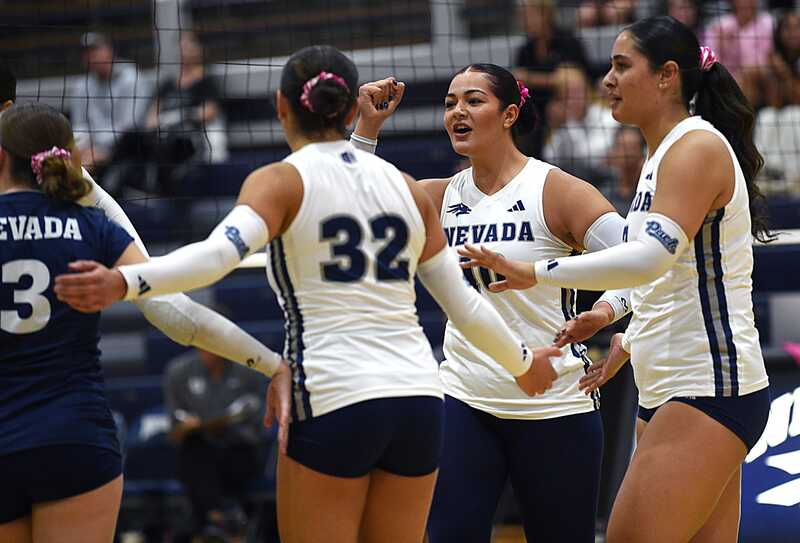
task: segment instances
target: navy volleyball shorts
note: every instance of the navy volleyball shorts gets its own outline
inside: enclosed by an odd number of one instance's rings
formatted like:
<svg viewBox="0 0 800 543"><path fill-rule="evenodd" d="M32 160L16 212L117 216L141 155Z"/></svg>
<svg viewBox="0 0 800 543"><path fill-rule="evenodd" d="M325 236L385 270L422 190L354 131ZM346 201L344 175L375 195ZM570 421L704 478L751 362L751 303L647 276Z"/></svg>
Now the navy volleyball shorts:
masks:
<svg viewBox="0 0 800 543"><path fill-rule="evenodd" d="M360 477L377 468L400 476L421 476L430 474L438 468L442 449L443 419L443 400L430 396L380 398L356 403L317 417L292 423L289 430L288 456L306 467L328 475L340 477Z"/></svg>
<svg viewBox="0 0 800 543"><path fill-rule="evenodd" d="M765 428L769 414L770 406L769 388L765 388L743 396L727 397L677 397L669 400L683 403L691 406L701 411L727 428L740 438L750 451L761 436ZM638 417L648 423L655 413L661 406L650 409L639 406Z"/></svg>
<svg viewBox="0 0 800 543"><path fill-rule="evenodd" d="M117 478L122 472L122 459L117 451L92 445L52 445L12 453L0 456L0 524L9 522L31 515L33 504L62 499L78 495L95 489Z"/></svg>

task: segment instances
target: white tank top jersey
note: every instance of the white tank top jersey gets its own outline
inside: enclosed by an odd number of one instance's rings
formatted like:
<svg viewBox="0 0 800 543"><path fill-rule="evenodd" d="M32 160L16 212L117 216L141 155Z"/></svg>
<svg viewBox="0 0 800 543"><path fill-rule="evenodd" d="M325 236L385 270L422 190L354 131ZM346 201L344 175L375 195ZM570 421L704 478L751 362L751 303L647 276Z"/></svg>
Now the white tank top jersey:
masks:
<svg viewBox="0 0 800 543"><path fill-rule="evenodd" d="M632 289L631 300L634 316L626 332L625 342L629 345L641 406L654 408L674 397L698 396L703 397L741 396L765 388L768 382L752 308L752 274L753 264L751 221L746 181L735 154L725 137L709 123L697 115L679 123L670 131L643 167L632 206L627 217L629 234L638 233L651 207L657 185L660 162L672 145L691 130L710 131L722 139L729 151L735 170L735 185L731 200L723 208L709 213L693 240L668 272L653 282Z"/></svg>
<svg viewBox="0 0 800 543"><path fill-rule="evenodd" d="M424 223L403 175L391 164L373 155L357 150L348 141L309 144L284 159L298 170L304 186L303 199L295 219L285 232L269 244L267 275L285 313L286 342L283 356L290 362L294 380L292 409L294 420L306 420L358 402L378 398L412 396L442 396L436 361L418 320L415 305L414 274L426 239Z"/></svg>
<svg viewBox="0 0 800 543"><path fill-rule="evenodd" d="M574 250L549 231L544 218L542 194L546 178L553 165L530 158L524 168L504 188L492 195L483 194L475 185L470 168L456 174L447 186L442 203L441 219L450 245L482 244L509 258L530 261L569 256ZM521 391L511 375L498 363L470 343L452 323L448 321L444 341L445 360L439 368L445 393L462 401L475 408L501 418L522 419L545 419L592 411L598 407L598 397L588 397L577 388L578 381L590 364L585 347L579 344L564 348L562 358L551 360L560 374L550 390L531 398ZM493 271L483 268L465 270L466 280L490 303L497 309L507 324L531 348L549 345L564 323L575 315L576 291L543 285L522 291L511 290L501 293L490 293L486 286L497 278Z"/></svg>

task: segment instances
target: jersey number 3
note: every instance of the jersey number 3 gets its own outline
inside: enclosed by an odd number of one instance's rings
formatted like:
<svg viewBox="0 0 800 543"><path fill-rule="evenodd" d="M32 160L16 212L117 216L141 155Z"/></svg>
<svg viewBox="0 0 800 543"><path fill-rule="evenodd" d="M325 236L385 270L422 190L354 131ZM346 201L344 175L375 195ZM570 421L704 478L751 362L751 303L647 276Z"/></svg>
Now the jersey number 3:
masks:
<svg viewBox="0 0 800 543"><path fill-rule="evenodd" d="M320 241L332 241L331 256L335 259L345 257L348 261L334 260L320 264L323 279L334 282L353 282L361 280L367 272L367 256L361 248L364 233L360 224L353 217L340 215L328 219L321 224ZM376 277L378 281L404 281L409 279L408 260L398 260L398 256L407 246L409 233L407 223L400 216L387 214L375 217L369 221L373 241L386 241L376 256Z"/></svg>
<svg viewBox="0 0 800 543"><path fill-rule="evenodd" d="M13 304L25 304L31 307L29 316L23 317L21 312L17 309L11 310L0 310L0 330L14 334L24 334L36 332L44 328L47 324L51 315L51 305L47 298L41 295L48 287L50 283L50 273L45 264L38 260L25 259L6 262L0 269L0 284L15 284L22 283L21 279L26 276L31 278L31 285L25 289L13 289Z"/></svg>

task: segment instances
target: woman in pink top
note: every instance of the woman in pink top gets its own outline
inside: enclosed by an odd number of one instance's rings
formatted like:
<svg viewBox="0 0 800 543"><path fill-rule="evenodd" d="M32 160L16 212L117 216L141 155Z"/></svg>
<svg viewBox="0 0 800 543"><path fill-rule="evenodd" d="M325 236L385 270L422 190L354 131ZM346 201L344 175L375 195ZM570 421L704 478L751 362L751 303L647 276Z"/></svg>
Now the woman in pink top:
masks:
<svg viewBox="0 0 800 543"><path fill-rule="evenodd" d="M758 10L758 0L732 0L733 12L722 16L708 26L705 37L705 44L716 52L720 61L728 68L752 103L759 104L759 81L769 61L769 56L773 48L773 19L769 12Z"/></svg>

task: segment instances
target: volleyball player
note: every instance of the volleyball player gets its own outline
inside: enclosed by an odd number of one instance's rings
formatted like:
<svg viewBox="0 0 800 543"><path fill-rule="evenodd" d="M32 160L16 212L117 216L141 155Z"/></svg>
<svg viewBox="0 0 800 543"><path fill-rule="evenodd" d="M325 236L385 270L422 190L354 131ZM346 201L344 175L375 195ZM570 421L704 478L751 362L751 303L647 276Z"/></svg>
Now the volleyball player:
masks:
<svg viewBox="0 0 800 543"><path fill-rule="evenodd" d="M514 487L528 541L593 542L602 452L602 428L596 395L587 398L577 386L590 365L583 344L567 346L555 364L560 376L550 391L532 398L522 394L497 362L466 339L457 323L448 322L444 340L445 360L439 369L445 392L446 421L443 456L428 528L431 542L489 542L497 503L508 478ZM458 247L468 243L486 243L506 256L530 260L554 258L585 250L596 251L622 242L624 221L594 187L552 166L520 153L514 138L535 128L535 109L528 91L507 69L491 64L473 64L454 75L445 100L444 123L455 151L471 160L472 167L448 178L420 182L436 203L450 245ZM576 291L554 287L493 295L486 287L497 278L486 268L466 271L466 279L492 304L515 332L532 344L548 343L574 314ZM352 141L375 147L380 126L388 115L389 95L395 108L400 95L391 79L362 85L361 117ZM612 307L600 301L599 306L610 313Z"/></svg>
<svg viewBox="0 0 800 543"><path fill-rule="evenodd" d="M57 277L57 295L82 311L93 311L117 300L191 288L219 280L247 255L269 241L269 279L279 296L286 316L287 342L285 352L292 365L292 386L280 375L270 385L268 417L279 417L281 450L278 468L278 515L282 541L368 541L420 542L423 534L440 457L442 418L441 388L435 361L415 313L413 280L415 273L471 341L499 361L528 393L544 393L556 375L547 358L561 352L549 347L530 353L509 330L495 310L465 286L454 254L449 250L432 202L418 186L387 162L358 150L343 139L345 127L356 116L357 72L354 63L332 47L309 47L292 55L283 70L277 101L278 115L293 153L284 161L257 170L246 179L237 206L205 241L185 247L151 263L110 270L96 263L76 262L72 268L83 273ZM286 443L286 423L290 410L293 419Z"/></svg>
<svg viewBox="0 0 800 543"><path fill-rule="evenodd" d="M0 343L0 479L0 541L39 541L112 542L122 490L121 460L115 425L104 396L97 344L99 315L82 315L55 299L51 278L65 271L74 258L95 258L112 265L145 260L130 235L100 212L75 205L75 201L89 193L90 185L81 175L79 155L75 152L73 135L66 117L40 103L14 107L4 112L0 132ZM281 358L271 352L276 365Z"/></svg>
<svg viewBox="0 0 800 543"><path fill-rule="evenodd" d="M754 180L764 162L753 143L754 112L734 79L708 48L701 48L693 31L671 17L650 17L631 24L618 35L612 51L612 66L604 80L616 120L640 127L649 150L628 219L630 242L592 255L527 262L507 260L484 248L467 247L462 254L472 260L467 265L489 266L506 277L491 287L494 292L535 286L595 289L632 287L633 319L623 337L615 336L609 358L592 369L582 385L589 392L600 385L631 357L640 396L639 427L640 440L613 509L608 530L608 542L737 542L740 505L741 462L764 430L769 412L768 382L752 311L752 239L770 240L760 203L764 200ZM584 333L572 325L564 332L581 337Z"/></svg>
<svg viewBox="0 0 800 543"><path fill-rule="evenodd" d="M224 358L250 367L263 373L262 363L273 356L272 352L225 317L181 294L172 294L134 301L147 320L171 339L184 346L189 345L214 353ZM148 259L148 253L135 228L119 204L95 182L86 170L82 169L83 176L90 184L90 191L76 202L81 205L100 209L114 222L120 225L133 238L144 257ZM0 123L2 118L2 112L13 105L16 98L16 80L9 66L0 60Z"/></svg>

